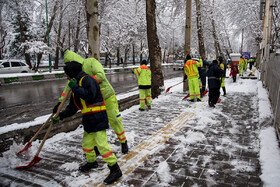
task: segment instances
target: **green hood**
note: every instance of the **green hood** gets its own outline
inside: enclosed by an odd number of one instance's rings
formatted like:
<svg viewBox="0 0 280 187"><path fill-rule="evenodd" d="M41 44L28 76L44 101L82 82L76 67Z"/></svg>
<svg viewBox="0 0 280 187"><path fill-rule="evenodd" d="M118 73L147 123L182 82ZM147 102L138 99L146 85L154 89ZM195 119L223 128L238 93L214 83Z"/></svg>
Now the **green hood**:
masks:
<svg viewBox="0 0 280 187"><path fill-rule="evenodd" d="M66 63L72 61L76 61L82 64L83 64L84 59L79 55L76 53L72 51L68 50L67 50L64 55L64 63Z"/></svg>

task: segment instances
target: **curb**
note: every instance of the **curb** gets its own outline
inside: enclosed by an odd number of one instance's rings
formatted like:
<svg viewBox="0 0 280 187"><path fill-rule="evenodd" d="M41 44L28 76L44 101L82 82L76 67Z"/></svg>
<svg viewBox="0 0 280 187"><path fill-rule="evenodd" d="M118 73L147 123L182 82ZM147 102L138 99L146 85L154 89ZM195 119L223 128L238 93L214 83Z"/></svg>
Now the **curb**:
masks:
<svg viewBox="0 0 280 187"><path fill-rule="evenodd" d="M66 78L66 76L64 72L63 73L59 72L61 73L46 74L42 74L28 75L25 76L23 72L22 75L23 76L16 76L12 77L0 78L0 85L7 85L15 83L26 83L34 81L46 80L55 79ZM105 66L104 71L106 74L111 73L126 72L130 72L132 68L133 69L137 67L128 67L122 68L124 67L116 68L106 68ZM162 68L168 67L167 66L167 65L162 66ZM169 64L168 66L170 66Z"/></svg>
<svg viewBox="0 0 280 187"><path fill-rule="evenodd" d="M0 78L0 83L7 85L5 84L18 83L29 82L41 80L55 79L62 78L66 78L66 77L65 73L58 73L54 74L42 74L36 75L24 76L10 77L4 78Z"/></svg>

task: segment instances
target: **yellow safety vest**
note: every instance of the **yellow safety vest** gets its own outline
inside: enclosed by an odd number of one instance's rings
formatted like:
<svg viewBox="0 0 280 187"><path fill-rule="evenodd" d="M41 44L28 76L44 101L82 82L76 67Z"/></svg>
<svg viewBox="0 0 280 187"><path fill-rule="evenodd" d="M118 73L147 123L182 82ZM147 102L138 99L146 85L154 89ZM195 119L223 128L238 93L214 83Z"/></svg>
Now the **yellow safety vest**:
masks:
<svg viewBox="0 0 280 187"><path fill-rule="evenodd" d="M184 69L185 73L187 76L188 77L193 77L199 74L198 67L202 67L201 66L200 62L197 66L197 61L193 60L188 60L185 64Z"/></svg>

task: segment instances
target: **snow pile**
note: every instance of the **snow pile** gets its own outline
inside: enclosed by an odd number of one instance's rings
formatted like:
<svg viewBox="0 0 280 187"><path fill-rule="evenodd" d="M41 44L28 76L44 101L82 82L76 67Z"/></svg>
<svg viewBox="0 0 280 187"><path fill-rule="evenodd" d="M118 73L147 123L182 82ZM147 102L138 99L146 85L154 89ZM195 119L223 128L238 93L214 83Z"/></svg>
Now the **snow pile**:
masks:
<svg viewBox="0 0 280 187"><path fill-rule="evenodd" d="M278 142L276 135L275 128L272 126L265 126L261 128L260 135L259 134L260 142L260 162L262 169L262 175L260 176L263 182L264 182L264 186L277 187L279 186L280 182L280 152ZM266 122L271 120L273 118L272 111L270 105L269 99L268 98L268 94L267 90L263 88L262 83L259 81L257 85L258 86L259 110L259 123L262 124Z"/></svg>
<svg viewBox="0 0 280 187"><path fill-rule="evenodd" d="M161 182L160 185L167 186L170 184L167 184L171 182L173 178L169 171L170 171L170 169L167 162L165 161L164 161L160 163L158 168L157 173Z"/></svg>

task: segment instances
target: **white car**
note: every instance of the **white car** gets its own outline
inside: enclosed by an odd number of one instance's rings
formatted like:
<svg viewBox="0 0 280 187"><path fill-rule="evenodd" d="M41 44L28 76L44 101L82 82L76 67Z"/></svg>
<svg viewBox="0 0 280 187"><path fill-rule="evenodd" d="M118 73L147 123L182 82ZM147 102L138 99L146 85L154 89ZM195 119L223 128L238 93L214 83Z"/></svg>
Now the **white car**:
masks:
<svg viewBox="0 0 280 187"><path fill-rule="evenodd" d="M184 68L184 60L176 60L173 64L173 68L174 72L176 70L183 70Z"/></svg>
<svg viewBox="0 0 280 187"><path fill-rule="evenodd" d="M29 67L26 63L21 60L18 60L8 59L6 60L0 60L0 74L15 73L27 73L31 72L31 71Z"/></svg>

